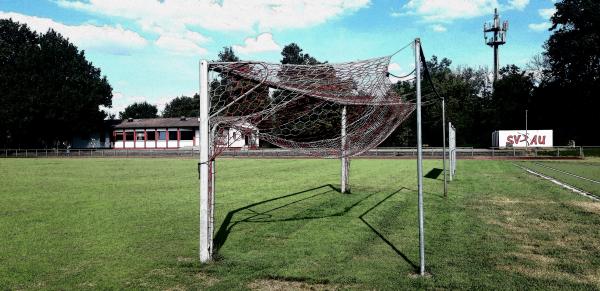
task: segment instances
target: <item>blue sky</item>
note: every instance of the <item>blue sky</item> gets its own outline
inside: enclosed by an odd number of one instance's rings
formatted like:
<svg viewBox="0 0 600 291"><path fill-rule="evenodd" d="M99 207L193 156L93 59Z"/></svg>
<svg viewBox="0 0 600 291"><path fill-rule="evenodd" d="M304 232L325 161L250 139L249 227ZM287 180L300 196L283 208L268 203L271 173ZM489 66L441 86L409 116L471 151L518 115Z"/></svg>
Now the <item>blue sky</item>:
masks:
<svg viewBox="0 0 600 291"><path fill-rule="evenodd" d="M554 0L406 0L402 1L382 0L291 0L287 1L263 0L61 0L0 0L0 18L10 18L27 24L38 32L45 32L50 26L67 37L81 49L85 50L87 58L106 75L114 89L113 108L109 110L116 113L133 102L144 101L163 107L165 103L176 96L192 94L198 90L198 62L202 59L215 59L223 46L232 46L241 59L279 61L282 46L294 42L320 61L341 62L387 55L397 50L417 37L421 37L425 54L450 58L455 66L492 67L492 50L484 44L482 28L484 22L491 20L494 7L499 9L502 19L509 21L508 42L501 49L501 64L513 63L523 67L534 55L542 52L542 45L548 37L549 17L553 14ZM394 59L392 69L398 73L411 71L410 51Z"/></svg>

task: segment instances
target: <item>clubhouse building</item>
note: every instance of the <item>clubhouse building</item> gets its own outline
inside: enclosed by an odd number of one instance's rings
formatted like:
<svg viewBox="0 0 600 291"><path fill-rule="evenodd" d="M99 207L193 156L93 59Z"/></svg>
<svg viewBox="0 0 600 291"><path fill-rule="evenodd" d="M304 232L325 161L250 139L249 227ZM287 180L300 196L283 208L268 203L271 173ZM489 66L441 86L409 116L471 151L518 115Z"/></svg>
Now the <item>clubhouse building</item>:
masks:
<svg viewBox="0 0 600 291"><path fill-rule="evenodd" d="M199 142L199 120L195 117L181 117L178 118L125 119L113 127L111 147L115 149L173 149L186 148L190 149L198 146ZM244 129L242 131L232 128L221 129L218 134L217 146L227 147L235 149L250 149L258 147L259 143L255 128L248 124L238 127Z"/></svg>

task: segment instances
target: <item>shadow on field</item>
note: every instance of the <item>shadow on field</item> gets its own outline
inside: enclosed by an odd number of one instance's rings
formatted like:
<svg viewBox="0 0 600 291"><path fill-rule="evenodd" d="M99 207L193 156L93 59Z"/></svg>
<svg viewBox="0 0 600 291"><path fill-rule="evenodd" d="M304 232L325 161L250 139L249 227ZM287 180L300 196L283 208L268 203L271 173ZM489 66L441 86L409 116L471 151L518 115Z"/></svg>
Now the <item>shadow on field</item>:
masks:
<svg viewBox="0 0 600 291"><path fill-rule="evenodd" d="M426 175L423 176L426 178L432 179L436 179L442 174L443 170L443 169L436 168L432 168Z"/></svg>
<svg viewBox="0 0 600 291"><path fill-rule="evenodd" d="M367 210L359 216L359 219L365 224L395 252L399 256L412 266L415 271L418 269L418 266L413 262L393 244L382 234L375 228L364 219L364 216L379 206L387 200L401 191L407 188L401 188L396 191L390 194Z"/></svg>
<svg viewBox="0 0 600 291"><path fill-rule="evenodd" d="M248 205L228 212L224 220L220 226L213 240L215 251L217 251L223 246L233 227L238 224L244 222L250 222L254 218L267 215L270 216L266 213L279 209L280 209L299 202L310 199L319 195L327 193L331 191L337 191L337 189L330 184L317 187L293 193L270 199L269 199L254 203ZM259 213L252 210L250 208L260 205L286 198L292 197L320 189L330 189L327 191L319 193L297 200L288 203L271 209L270 210ZM235 214L236 214L244 210L250 210L256 214L242 220L231 222Z"/></svg>
<svg viewBox="0 0 600 291"><path fill-rule="evenodd" d="M259 223L306 220L318 219L332 217L342 216L367 199L376 194L381 193L376 191L365 196L348 205L342 210L334 213L330 213L322 215L313 215L276 219L269 213L316 197L334 191L339 192L339 189L330 184L313 188L250 204L246 206L230 211L226 216L219 228L213 240L215 251L218 251L225 243L233 228L240 223ZM366 221L364 217L370 212L401 191L410 189L403 187L388 195L361 214L358 218L365 224L399 256L416 270L417 266L382 234L373 226ZM256 211L251 208L279 200L311 192L318 190L326 190L309 196L300 198L264 211ZM234 216L243 211L251 211L252 215L243 219L232 222Z"/></svg>
<svg viewBox="0 0 600 291"><path fill-rule="evenodd" d="M295 217L276 219L269 213L300 202L308 200L333 191L339 192L339 189L330 184L329 184L305 190L258 202L230 211L226 216L223 222L220 226L213 240L215 251L218 251L224 244L232 230L232 228L241 223L256 223L279 222L305 220L309 220L343 216L356 206L373 195L378 194L376 192L366 195L353 203L347 206L342 210L337 212L320 215L307 215ZM250 208L282 199L292 197L321 189L328 191L321 192L299 199L290 202L270 209L265 211L257 212ZM234 216L245 210L252 212L251 216L237 221L231 222Z"/></svg>

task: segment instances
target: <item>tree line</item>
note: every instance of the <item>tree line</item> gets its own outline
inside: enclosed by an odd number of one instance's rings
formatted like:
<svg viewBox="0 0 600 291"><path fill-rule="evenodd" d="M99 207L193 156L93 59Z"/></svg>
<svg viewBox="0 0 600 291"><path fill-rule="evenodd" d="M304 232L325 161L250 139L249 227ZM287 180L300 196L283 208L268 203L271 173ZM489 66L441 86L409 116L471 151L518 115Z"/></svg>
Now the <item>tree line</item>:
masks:
<svg viewBox="0 0 600 291"><path fill-rule="evenodd" d="M433 56L426 61L435 89L446 99L447 117L457 128L457 145L487 147L491 145L491 134L494 130L511 129L525 129L525 110L528 110L528 125L530 129L554 129L554 144L565 145L572 141L579 145L600 145L597 112L600 108L598 93L600 82L600 1L564 0L556 3L556 12L552 17L551 35L544 45L544 52L532 58L526 67L509 64L501 68L499 81L492 83L488 69L465 66L452 67L451 59ZM112 106L112 88L100 70L85 59L85 54L52 29L45 33L34 33L25 25L4 18L0 23L0 146L9 147L51 146L99 127L104 119L111 118L105 109ZM441 104L432 93L432 84L423 80L424 102L431 101L423 109L423 142L432 146L442 145ZM198 116L199 95L179 96L167 103L160 117ZM384 142L383 146L415 146L414 130L416 121L413 115ZM294 42L283 47L281 63L310 65L325 63L306 53ZM119 118L150 118L159 116L158 107L145 102L130 105L119 113ZM231 47L225 47L218 55L220 61L239 61ZM398 82L392 87L399 92L413 90L411 82Z"/></svg>

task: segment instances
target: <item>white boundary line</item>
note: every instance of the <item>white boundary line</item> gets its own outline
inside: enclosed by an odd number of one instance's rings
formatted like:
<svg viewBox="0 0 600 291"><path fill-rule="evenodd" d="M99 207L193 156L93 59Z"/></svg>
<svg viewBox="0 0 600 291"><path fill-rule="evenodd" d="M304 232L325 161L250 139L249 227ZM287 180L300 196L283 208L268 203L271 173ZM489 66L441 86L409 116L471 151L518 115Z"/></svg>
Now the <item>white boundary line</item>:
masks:
<svg viewBox="0 0 600 291"><path fill-rule="evenodd" d="M572 186L565 183L559 181L553 178L534 171L525 167L521 166L517 164L514 163L512 164L534 175L550 181L562 187L572 191L573 192L581 195L596 201L600 202L600 198L588 192L584 191Z"/></svg>
<svg viewBox="0 0 600 291"><path fill-rule="evenodd" d="M600 181L599 181L581 176L562 170L551 167L537 162L535 164L541 167L547 168L555 171L561 173L575 177L581 179L591 182L595 183L600 184Z"/></svg>

